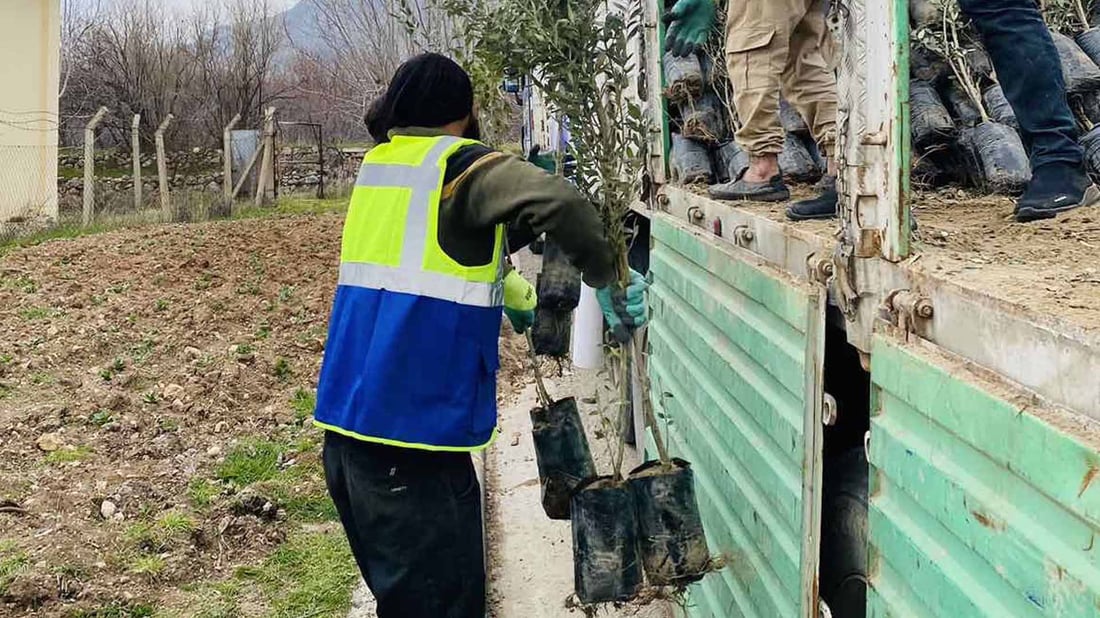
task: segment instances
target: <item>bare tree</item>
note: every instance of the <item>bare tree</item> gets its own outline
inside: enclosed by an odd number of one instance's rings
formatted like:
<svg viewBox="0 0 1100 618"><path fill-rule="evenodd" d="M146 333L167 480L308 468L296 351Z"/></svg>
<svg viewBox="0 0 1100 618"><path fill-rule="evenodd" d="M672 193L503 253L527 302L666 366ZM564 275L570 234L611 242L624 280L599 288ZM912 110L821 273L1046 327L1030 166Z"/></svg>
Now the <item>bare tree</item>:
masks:
<svg viewBox="0 0 1100 618"><path fill-rule="evenodd" d="M330 108L324 112L331 119L340 118L359 124L369 103L379 95L401 62L415 53L433 51L453 54L459 42L459 24L433 0L312 0L314 23L306 40L291 40L298 55L295 73L303 77L298 86L300 94Z"/></svg>
<svg viewBox="0 0 1100 618"><path fill-rule="evenodd" d="M245 126L260 126L264 109L287 95L291 88L284 79L279 79L279 54L283 51L285 37L281 17L272 10L269 0L227 0L221 5L211 3L197 9L192 18L190 55L196 71L196 87L193 92L193 112L205 135L215 140L219 138L226 123L237 114L241 114Z"/></svg>

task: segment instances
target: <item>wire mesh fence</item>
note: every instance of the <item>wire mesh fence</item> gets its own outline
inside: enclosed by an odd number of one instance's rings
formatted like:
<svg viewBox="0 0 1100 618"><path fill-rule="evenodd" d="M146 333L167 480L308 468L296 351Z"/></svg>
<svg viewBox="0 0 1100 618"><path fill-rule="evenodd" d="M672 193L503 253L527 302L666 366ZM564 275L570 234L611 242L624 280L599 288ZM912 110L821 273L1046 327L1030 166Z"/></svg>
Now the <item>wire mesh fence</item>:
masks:
<svg viewBox="0 0 1100 618"><path fill-rule="evenodd" d="M57 146L45 145L0 145L0 239L14 236L41 228L57 218L58 206L57 195L53 188L57 178Z"/></svg>

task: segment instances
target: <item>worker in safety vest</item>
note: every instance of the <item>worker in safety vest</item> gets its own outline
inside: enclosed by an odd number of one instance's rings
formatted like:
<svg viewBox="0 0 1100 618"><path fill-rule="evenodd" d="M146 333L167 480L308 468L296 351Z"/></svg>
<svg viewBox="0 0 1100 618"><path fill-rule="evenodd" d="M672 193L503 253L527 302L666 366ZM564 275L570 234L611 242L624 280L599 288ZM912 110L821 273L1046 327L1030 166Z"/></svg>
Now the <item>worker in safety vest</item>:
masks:
<svg viewBox="0 0 1100 618"><path fill-rule="evenodd" d="M505 246L517 249L545 232L570 258L596 293L609 325L621 335L645 321L645 281L635 272L626 290L617 285L613 255L594 206L568 182L518 158L505 155L480 144L470 78L455 62L436 54L423 54L406 61L396 72L383 97L372 106L366 121L378 145L366 154L345 221L339 277L317 397L316 424L326 430L323 458L327 483L363 577L377 599L379 618L484 618L485 580L480 489L469 454L487 448L496 436L496 377L502 310L521 333L532 325L536 300L532 286L507 267Z"/></svg>
<svg viewBox="0 0 1100 618"><path fill-rule="evenodd" d="M750 157L750 164L740 177L710 188L710 195L718 199L781 202L791 198L778 162L785 138L779 114L781 92L807 123L829 168L818 187L819 197L792 204L786 214L792 220L827 218L835 215L838 199L834 153L836 137L837 95L835 76L826 59L826 0L730 0L727 7L725 53L734 102L741 125L735 136L738 144ZM670 51L678 56L693 53L705 43L714 25L716 9L714 0L679 0L665 17L670 26L666 41Z"/></svg>

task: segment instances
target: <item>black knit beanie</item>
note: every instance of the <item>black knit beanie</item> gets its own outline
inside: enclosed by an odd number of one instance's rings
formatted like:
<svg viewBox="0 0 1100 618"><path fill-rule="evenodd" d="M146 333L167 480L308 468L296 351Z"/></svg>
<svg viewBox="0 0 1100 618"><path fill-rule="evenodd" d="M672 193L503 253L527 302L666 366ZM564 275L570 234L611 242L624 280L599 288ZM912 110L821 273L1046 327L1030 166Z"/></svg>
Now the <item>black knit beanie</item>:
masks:
<svg viewBox="0 0 1100 618"><path fill-rule="evenodd" d="M462 119L470 115L473 109L473 91L471 81L467 73L453 60L436 53L423 53L406 61L397 69L384 95L372 104L366 116L367 127L375 141L383 143L389 130L402 127L440 127Z"/></svg>

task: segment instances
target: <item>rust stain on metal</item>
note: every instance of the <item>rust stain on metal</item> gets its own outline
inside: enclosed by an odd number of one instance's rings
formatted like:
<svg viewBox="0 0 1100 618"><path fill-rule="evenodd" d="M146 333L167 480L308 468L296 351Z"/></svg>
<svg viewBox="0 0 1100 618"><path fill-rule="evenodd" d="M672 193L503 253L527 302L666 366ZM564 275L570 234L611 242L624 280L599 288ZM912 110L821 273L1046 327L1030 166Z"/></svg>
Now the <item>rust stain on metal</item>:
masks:
<svg viewBox="0 0 1100 618"><path fill-rule="evenodd" d="M1080 498L1089 487L1095 479L1098 473L1100 473L1100 467L1094 462L1090 462L1089 468L1083 478L1082 483L1077 496Z"/></svg>
<svg viewBox="0 0 1100 618"><path fill-rule="evenodd" d="M971 513L975 520L982 525L993 530L1001 531L1005 529L1005 524L989 515L988 515L976 510L972 510Z"/></svg>

